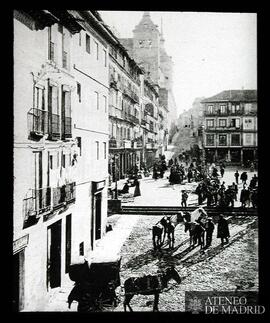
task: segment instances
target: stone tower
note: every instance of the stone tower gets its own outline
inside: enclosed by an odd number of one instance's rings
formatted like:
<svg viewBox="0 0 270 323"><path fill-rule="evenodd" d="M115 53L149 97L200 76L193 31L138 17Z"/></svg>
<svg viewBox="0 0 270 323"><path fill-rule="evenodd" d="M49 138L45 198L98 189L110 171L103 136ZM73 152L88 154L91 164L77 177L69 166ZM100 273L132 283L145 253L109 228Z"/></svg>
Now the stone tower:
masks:
<svg viewBox="0 0 270 323"><path fill-rule="evenodd" d="M133 54L134 58L145 70L154 82L156 84L160 84L160 33L158 29L158 26L154 24L150 17L150 12L144 12L142 19L133 31Z"/></svg>

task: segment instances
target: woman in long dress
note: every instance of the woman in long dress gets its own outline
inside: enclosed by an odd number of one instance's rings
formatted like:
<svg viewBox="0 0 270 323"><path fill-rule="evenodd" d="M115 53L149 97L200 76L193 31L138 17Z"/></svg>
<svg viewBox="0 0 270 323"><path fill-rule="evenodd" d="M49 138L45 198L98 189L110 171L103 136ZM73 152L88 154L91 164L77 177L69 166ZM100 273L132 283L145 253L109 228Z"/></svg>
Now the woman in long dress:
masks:
<svg viewBox="0 0 270 323"><path fill-rule="evenodd" d="M135 184L134 197L139 196L141 196L140 185L140 183L138 179L136 178L134 181Z"/></svg>

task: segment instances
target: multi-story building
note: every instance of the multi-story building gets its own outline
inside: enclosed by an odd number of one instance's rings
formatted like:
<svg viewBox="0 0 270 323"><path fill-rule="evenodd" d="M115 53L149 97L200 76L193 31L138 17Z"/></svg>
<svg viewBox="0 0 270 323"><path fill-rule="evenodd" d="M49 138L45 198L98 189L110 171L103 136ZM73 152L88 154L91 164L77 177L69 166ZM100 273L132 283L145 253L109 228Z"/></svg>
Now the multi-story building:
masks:
<svg viewBox="0 0 270 323"><path fill-rule="evenodd" d="M150 76L154 85L158 85L159 87L158 94L159 92L159 105L164 107L164 114L166 114L167 124L168 130L177 116L177 109L172 89L173 83L173 65L172 58L167 53L164 46L165 40L163 36L162 27L160 32L158 26L153 23L149 12L144 12L143 16L138 25L136 25L133 31L133 38L129 38L121 39L121 41L127 49L129 53L139 65L143 67L146 76ZM166 131L166 140L168 140L168 134Z"/></svg>
<svg viewBox="0 0 270 323"><path fill-rule="evenodd" d="M14 10L14 17L14 222L13 244L14 262L14 308L18 310L36 311L41 310L57 289L63 285L68 278L68 269L71 262L79 255L88 255L105 232L107 212L108 144L108 98L109 94L108 77L108 44L112 39L108 30L100 23L99 16L96 12L83 12L67 10Z"/></svg>
<svg viewBox="0 0 270 323"><path fill-rule="evenodd" d="M140 166L143 157L142 153L143 149L143 140L142 131L140 127L141 113L140 105L141 97L141 76L143 72L133 59L130 58L125 49L115 37L115 43L110 45L109 56L109 82L110 86L109 97L109 132L110 136L109 143L109 152L110 156L109 171L113 178L113 180L126 177L129 170L131 170L135 165Z"/></svg>
<svg viewBox="0 0 270 323"><path fill-rule="evenodd" d="M204 108L204 141L205 157L208 162L223 160L231 163L240 164L245 164L249 161L253 161L257 159L257 90L228 90L220 93L212 97L203 100Z"/></svg>
<svg viewBox="0 0 270 323"><path fill-rule="evenodd" d="M146 167L151 167L154 163L156 157L158 157L160 150L160 143L158 135L159 130L159 126L158 121L160 117L159 115L158 94L158 89L153 84L149 78L147 80L146 77L143 81L142 92L142 100L141 111L142 115L141 122L141 127L143 130L144 154L144 162Z"/></svg>

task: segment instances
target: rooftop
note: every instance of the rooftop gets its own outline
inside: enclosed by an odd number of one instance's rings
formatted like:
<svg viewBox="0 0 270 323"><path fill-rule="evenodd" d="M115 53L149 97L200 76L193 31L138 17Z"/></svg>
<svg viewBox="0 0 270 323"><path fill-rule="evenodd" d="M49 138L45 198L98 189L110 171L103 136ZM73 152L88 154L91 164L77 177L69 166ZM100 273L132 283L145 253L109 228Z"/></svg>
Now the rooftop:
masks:
<svg viewBox="0 0 270 323"><path fill-rule="evenodd" d="M228 101L241 102L239 101L249 102L253 102L257 101L257 90L228 90L221 92L218 94L203 100L202 99L202 103L211 102Z"/></svg>

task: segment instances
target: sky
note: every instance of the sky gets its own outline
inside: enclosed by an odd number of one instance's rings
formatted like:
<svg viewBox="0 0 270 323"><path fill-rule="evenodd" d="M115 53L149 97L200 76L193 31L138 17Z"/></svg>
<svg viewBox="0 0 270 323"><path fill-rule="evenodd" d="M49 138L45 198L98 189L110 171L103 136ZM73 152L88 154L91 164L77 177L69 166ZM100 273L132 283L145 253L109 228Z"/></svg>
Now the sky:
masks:
<svg viewBox="0 0 270 323"><path fill-rule="evenodd" d="M174 96L179 114L192 107L193 100L198 97L210 97L224 90L235 89L257 89L257 17L255 13L175 12L168 12L151 11L150 16L153 22L160 27L162 17L163 25L163 32L165 40L165 47L168 55L171 56L174 64L173 85ZM99 11L104 22L117 30L116 37L128 38L133 36L132 31L142 18L143 11Z"/></svg>

